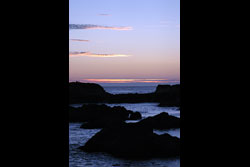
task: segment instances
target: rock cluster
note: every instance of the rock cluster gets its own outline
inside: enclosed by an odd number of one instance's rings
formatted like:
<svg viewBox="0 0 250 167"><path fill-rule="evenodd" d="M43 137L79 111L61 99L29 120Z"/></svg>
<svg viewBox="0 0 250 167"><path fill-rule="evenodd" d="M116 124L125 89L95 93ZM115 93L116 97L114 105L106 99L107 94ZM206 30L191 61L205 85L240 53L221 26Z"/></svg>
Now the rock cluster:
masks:
<svg viewBox="0 0 250 167"><path fill-rule="evenodd" d="M102 127L112 126L123 123L126 120L138 120L142 118L140 113L127 110L123 107L119 106L110 107L104 104L100 105L93 104L89 104L87 105L81 105L83 106L77 108L71 107L69 107L69 121L72 122L84 122L81 128L93 129L94 128L104 128Z"/></svg>

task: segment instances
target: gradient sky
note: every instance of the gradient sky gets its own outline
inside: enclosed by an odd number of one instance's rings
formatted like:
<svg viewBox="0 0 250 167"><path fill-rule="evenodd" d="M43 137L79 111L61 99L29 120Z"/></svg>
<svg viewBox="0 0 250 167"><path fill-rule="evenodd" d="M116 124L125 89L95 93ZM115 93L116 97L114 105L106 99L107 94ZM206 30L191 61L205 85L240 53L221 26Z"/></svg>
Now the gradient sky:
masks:
<svg viewBox="0 0 250 167"><path fill-rule="evenodd" d="M95 82L98 83L137 83L153 84L164 83L178 83L180 79L180 4L179 0L69 0L69 64L69 81Z"/></svg>

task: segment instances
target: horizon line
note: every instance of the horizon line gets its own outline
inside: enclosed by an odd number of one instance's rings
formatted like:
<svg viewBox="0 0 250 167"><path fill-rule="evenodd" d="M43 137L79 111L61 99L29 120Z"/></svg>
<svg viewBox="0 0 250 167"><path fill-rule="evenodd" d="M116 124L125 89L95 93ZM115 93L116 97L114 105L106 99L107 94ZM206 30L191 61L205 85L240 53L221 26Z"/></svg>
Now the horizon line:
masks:
<svg viewBox="0 0 250 167"><path fill-rule="evenodd" d="M165 84L170 83L178 83L181 81L179 80L160 79L79 79L81 80L69 81L70 82L79 82L88 83L92 83L109 84L107 83L114 84L123 84L127 83L132 84L145 83L143 84L150 83L157 83L161 84L160 83L164 84L165 82Z"/></svg>

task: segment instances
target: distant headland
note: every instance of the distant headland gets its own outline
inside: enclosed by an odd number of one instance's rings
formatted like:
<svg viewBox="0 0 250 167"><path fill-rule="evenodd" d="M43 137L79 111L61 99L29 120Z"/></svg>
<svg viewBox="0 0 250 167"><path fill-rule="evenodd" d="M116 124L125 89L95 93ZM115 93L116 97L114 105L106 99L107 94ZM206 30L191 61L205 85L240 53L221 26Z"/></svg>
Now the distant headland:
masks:
<svg viewBox="0 0 250 167"><path fill-rule="evenodd" d="M158 102L160 107L161 106L180 106L180 86L179 84L175 85L158 85L155 92L151 93L137 94L139 93L120 94L116 94L116 95L106 92L103 87L97 84L93 83L69 82L69 103L71 104L82 103L132 103L153 102Z"/></svg>

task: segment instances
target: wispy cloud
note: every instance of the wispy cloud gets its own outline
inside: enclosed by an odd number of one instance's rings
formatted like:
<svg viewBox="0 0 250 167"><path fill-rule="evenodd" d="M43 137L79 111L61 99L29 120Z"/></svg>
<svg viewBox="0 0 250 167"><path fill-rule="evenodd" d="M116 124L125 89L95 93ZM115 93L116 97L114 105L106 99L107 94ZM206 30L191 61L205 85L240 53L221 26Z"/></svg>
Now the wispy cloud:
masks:
<svg viewBox="0 0 250 167"><path fill-rule="evenodd" d="M83 79L80 81L84 82L97 83L178 83L179 81L164 79Z"/></svg>
<svg viewBox="0 0 250 167"><path fill-rule="evenodd" d="M89 42L89 40L76 39L69 39L72 41L85 42Z"/></svg>
<svg viewBox="0 0 250 167"><path fill-rule="evenodd" d="M110 14L100 13L102 14L98 14L98 15L103 16L110 16Z"/></svg>
<svg viewBox="0 0 250 167"><path fill-rule="evenodd" d="M69 24L69 29L102 29L117 30L124 31L128 30L132 30L132 27L124 27L108 26L95 25L91 24Z"/></svg>
<svg viewBox="0 0 250 167"><path fill-rule="evenodd" d="M84 56L91 57L127 57L131 55L119 54L99 54L88 52L70 52L69 55L69 57L80 57Z"/></svg>

